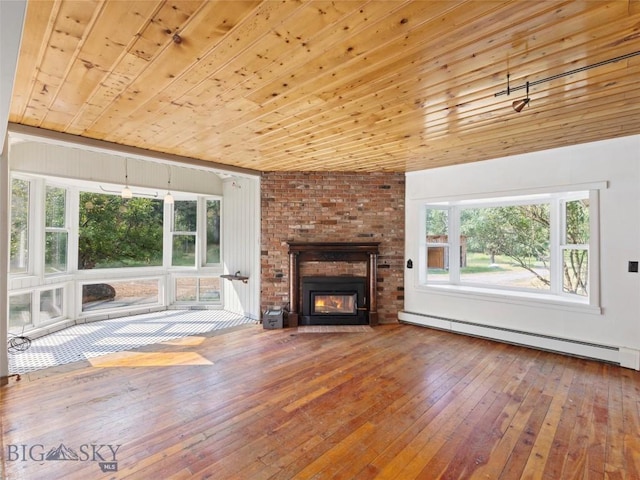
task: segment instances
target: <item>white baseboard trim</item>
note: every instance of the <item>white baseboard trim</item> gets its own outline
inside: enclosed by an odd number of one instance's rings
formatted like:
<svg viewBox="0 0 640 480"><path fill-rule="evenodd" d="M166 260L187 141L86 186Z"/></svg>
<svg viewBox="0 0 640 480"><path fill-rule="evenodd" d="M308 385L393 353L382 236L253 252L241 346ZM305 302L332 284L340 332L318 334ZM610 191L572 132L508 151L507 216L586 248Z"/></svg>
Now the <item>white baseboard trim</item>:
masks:
<svg viewBox="0 0 640 480"><path fill-rule="evenodd" d="M619 349L620 353L620 365L627 368L638 370L640 370L640 351L638 350L622 347Z"/></svg>
<svg viewBox="0 0 640 480"><path fill-rule="evenodd" d="M632 349L614 347L538 334L518 330L495 327L451 319L404 311L399 311L398 316L399 321L468 335L492 339L508 343L527 346L544 350L576 356L595 359L617 364L623 367L640 370L640 351Z"/></svg>

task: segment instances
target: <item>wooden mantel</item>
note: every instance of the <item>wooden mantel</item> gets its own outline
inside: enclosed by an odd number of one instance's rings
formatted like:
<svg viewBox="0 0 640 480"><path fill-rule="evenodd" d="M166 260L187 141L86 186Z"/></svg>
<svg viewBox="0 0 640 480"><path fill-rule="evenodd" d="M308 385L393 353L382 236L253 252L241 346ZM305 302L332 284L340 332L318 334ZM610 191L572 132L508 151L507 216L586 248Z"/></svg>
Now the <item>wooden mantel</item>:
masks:
<svg viewBox="0 0 640 480"><path fill-rule="evenodd" d="M297 327L301 310L300 287L300 279L299 272L301 263L306 261L345 262L366 262L367 268L367 296L369 303L369 325L378 325L376 288L377 272L377 256L379 252L379 242L289 242L289 290L290 310L288 316L289 327Z"/></svg>

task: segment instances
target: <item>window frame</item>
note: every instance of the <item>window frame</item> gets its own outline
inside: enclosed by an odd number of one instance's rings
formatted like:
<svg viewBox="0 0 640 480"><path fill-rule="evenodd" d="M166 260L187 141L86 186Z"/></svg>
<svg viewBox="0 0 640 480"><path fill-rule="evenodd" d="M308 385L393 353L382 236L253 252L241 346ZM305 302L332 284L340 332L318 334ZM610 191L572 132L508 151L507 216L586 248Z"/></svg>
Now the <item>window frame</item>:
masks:
<svg viewBox="0 0 640 480"><path fill-rule="evenodd" d="M583 306L599 311L600 307L599 262L599 198L600 190L606 187L606 181L594 184L581 185L563 190L549 190L522 192L510 192L504 195L487 197L477 196L467 196L450 199L421 200L418 249L419 247L417 277L419 290L454 294L499 296L503 298L522 299L536 303L543 302ZM463 209L542 203L550 203L550 272L551 288L547 291L528 288L523 289L461 281L459 262L457 255L460 245L460 214ZM589 244L580 246L588 251L588 293L587 297L563 291L562 274L562 246L566 221L562 208L563 202L581 198L589 198ZM449 265L454 267L449 270L449 281L430 281L427 269L428 244L426 218L428 209L448 210L448 233Z"/></svg>
<svg viewBox="0 0 640 480"><path fill-rule="evenodd" d="M26 268L22 271L11 271L11 264L12 259L9 253L9 276L12 278L34 276L37 272L36 263L36 249L38 248L35 241L37 234L34 227L38 223L35 221L38 210L36 207L37 200L36 195L38 189L36 185L37 181L35 178L23 175L12 173L10 177L10 185L12 193L13 191L13 181L18 180L25 182L28 186L28 191L27 198L28 204L27 209L27 229L26 240L27 244L26 253ZM12 208L13 198L12 195L9 204L9 223L13 226L13 217L14 213ZM12 237L11 232L9 232L9 245L11 245Z"/></svg>
<svg viewBox="0 0 640 480"><path fill-rule="evenodd" d="M80 303L78 317L83 318L95 315L102 315L120 311L148 311L162 306L165 293L164 278L160 275L114 276L107 275L100 277L79 279L77 282L77 296ZM88 306L83 301L84 286L85 287L90 285L128 283L133 282L146 282L155 283L157 287L155 301L151 301L139 303L129 303L125 305L110 305L107 300L105 307L98 307Z"/></svg>
<svg viewBox="0 0 640 480"><path fill-rule="evenodd" d="M164 220L163 224L165 244L164 253L164 263L166 268L173 270L179 270L183 269L192 270L197 269L201 262L201 249L202 241L198 234L201 223L200 219L202 210L200 197L196 195L174 195L174 202L170 204L164 203ZM175 230L176 210L177 205L181 202L196 201L196 231ZM194 237L194 260L193 264L187 265L174 265L173 260L174 240L177 236Z"/></svg>
<svg viewBox="0 0 640 480"><path fill-rule="evenodd" d="M69 188L65 186L47 182L44 183L43 190L43 222L42 253L42 271L45 276L63 275L69 273L70 259L70 243L72 235L71 228L71 209ZM46 260L46 238L48 233L66 233L65 271L58 271L48 272ZM49 188L59 189L64 191L64 226L60 227L51 227L47 225L47 193Z"/></svg>
<svg viewBox="0 0 640 480"><path fill-rule="evenodd" d="M72 219L71 225L74 225L71 241L73 248L69 253L70 261L70 265L75 265L75 273L80 275L93 276L110 275L114 272L125 272L122 277L129 277L133 275L147 274L152 274L163 269L165 260L165 248L166 219L167 205L163 203L162 228L162 260L154 265L118 266L114 266L94 268L80 268L78 265L80 254L80 238L81 234L79 224L82 207L80 205L80 197L85 193L116 197L121 198L121 193L114 191L109 191L103 188L96 186L74 188L73 201L74 201ZM157 195L137 194L131 198L148 198L162 202ZM101 274L96 272L104 272Z"/></svg>
<svg viewBox="0 0 640 480"><path fill-rule="evenodd" d="M221 308L223 305L223 286L222 279L217 275L198 275L180 274L172 276L172 285L174 294L172 301L173 304L182 306L185 305L205 305L214 308ZM208 280L211 279L218 279L219 283L219 300L207 300L202 298L204 287L201 285L203 280ZM190 279L195 280L195 299L189 300L180 299L178 295L180 288L178 284L179 280Z"/></svg>
<svg viewBox="0 0 640 480"><path fill-rule="evenodd" d="M567 231L567 204L570 202L584 200L585 198L589 200L589 212L590 216L589 221L591 224L591 196L568 195L560 201L559 209L562 215L561 219L559 245L558 259L561 264L558 274L562 277L559 279L560 289L564 294L564 253L570 251L587 251L587 285L590 285L589 271L592 257L590 245L591 241L591 227L589 230L589 243L586 244L582 243L574 244L569 242ZM590 295L588 291L587 297Z"/></svg>
<svg viewBox="0 0 640 480"><path fill-rule="evenodd" d="M222 266L222 260L223 256L222 247L223 219L222 211L223 209L223 201L221 197L217 196L207 196L198 198L201 200L199 207L199 218L201 221L198 228L202 231L201 238L201 257L202 259L201 266L214 268ZM208 203L211 201L217 201L219 204L219 228L218 233L219 261L215 263L209 262L207 252L209 243L208 242Z"/></svg>
<svg viewBox="0 0 640 480"><path fill-rule="evenodd" d="M69 303L67 284L49 284L45 285L41 285L35 288L13 290L9 292L9 298L15 297L23 295L29 297L29 316L30 322L25 324L20 328L10 326L10 318L7 319L7 326L10 333L17 334L24 333L43 328L68 318L69 309L68 304ZM60 291L55 295L59 295L62 305L59 315L48 318L43 320L41 306L43 293Z"/></svg>
<svg viewBox="0 0 640 480"><path fill-rule="evenodd" d="M446 237L451 238L450 230L452 226L451 223L451 208L439 205L426 208L423 215L424 227L421 231L425 232L424 239L424 252L424 261L420 261L420 265L427 265L427 268L424 269L424 273L421 273L421 277L422 283L428 283L428 276L429 248L444 248L447 256L446 263L448 267L451 263L451 250L452 246L450 242L430 242L428 238L430 233L427 230L427 225L426 210L433 210L442 211L446 212L447 218L447 228ZM444 275L440 281L435 280L430 283L442 284L447 284L451 282L451 272L450 268L445 278Z"/></svg>
<svg viewBox="0 0 640 480"><path fill-rule="evenodd" d="M201 270L218 269L222 266L223 253L222 240L223 224L222 205L223 199L219 196L205 195L188 195L174 194L174 203L169 205L165 204L164 229L164 237L167 247L165 251L164 263L165 267L173 271L178 270ZM207 263L207 203L210 201L218 201L220 205L220 233L220 261L216 263ZM195 238L195 260L193 265L173 265L173 239L177 236L191 236ZM196 227L195 231L190 231L174 230L175 220L175 212L176 204L185 201L196 201Z"/></svg>

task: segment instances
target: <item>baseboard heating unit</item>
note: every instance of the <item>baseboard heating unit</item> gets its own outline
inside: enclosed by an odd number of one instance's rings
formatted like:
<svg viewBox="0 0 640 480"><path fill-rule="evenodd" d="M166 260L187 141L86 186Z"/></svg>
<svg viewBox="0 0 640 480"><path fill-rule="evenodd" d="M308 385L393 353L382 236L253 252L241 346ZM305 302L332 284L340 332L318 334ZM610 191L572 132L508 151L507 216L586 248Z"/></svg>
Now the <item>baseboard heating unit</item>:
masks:
<svg viewBox="0 0 640 480"><path fill-rule="evenodd" d="M640 351L591 343L499 327L483 325L471 322L410 312L402 311L397 315L400 322L443 330L525 346L586 358L595 359L617 364L624 367L640 370Z"/></svg>

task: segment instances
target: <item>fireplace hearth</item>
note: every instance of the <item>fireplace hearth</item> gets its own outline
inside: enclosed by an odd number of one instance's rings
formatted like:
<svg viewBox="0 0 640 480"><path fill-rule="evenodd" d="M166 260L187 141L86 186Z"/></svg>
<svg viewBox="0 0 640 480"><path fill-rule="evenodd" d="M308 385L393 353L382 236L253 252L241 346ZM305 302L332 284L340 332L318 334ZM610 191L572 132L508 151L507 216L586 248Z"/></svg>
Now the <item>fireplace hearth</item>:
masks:
<svg viewBox="0 0 640 480"><path fill-rule="evenodd" d="M299 325L369 325L368 314L368 306L366 294L366 277L341 277L322 276L318 277L302 277L302 314L299 320Z"/></svg>
<svg viewBox="0 0 640 480"><path fill-rule="evenodd" d="M288 327L295 327L299 324L306 325L377 325L378 321L376 293L378 242L289 242L289 298ZM300 277L300 265L305 262L333 262L364 263L366 267L366 276L331 276L331 266L326 267L326 276Z"/></svg>

